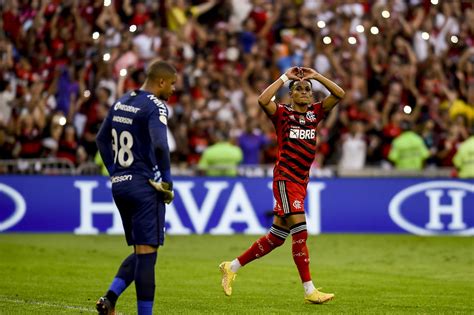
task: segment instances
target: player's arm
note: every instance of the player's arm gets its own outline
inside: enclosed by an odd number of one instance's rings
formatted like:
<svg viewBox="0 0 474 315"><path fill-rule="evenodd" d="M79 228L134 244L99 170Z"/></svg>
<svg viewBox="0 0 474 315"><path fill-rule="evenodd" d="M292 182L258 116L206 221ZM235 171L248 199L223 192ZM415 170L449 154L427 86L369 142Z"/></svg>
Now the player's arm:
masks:
<svg viewBox="0 0 474 315"><path fill-rule="evenodd" d="M304 75L304 79L312 79L317 81L321 83L331 94L324 99L322 103L322 106L325 113L328 114L332 109L345 95L345 91L335 83L313 69L309 68L302 68Z"/></svg>
<svg viewBox="0 0 474 315"><path fill-rule="evenodd" d="M110 113L103 122L98 133L96 137L96 143L101 157L103 162L106 167L108 172L110 175L113 173L114 161L114 155L112 145L112 141Z"/></svg>
<svg viewBox="0 0 474 315"><path fill-rule="evenodd" d="M297 76L299 72L299 67L293 67L289 69L281 76L263 91L258 98L258 102L260 106L267 114L271 116L275 113L277 109L277 105L272 99L275 95L278 90L289 80L300 80L301 78Z"/></svg>
<svg viewBox="0 0 474 315"><path fill-rule="evenodd" d="M167 122L167 115L158 115L157 111L153 111L149 118L148 127L151 140L151 144L156 158L162 181L160 182L155 182L150 180L150 184L156 189L164 194L164 201L168 204L172 201L174 197L170 166L170 154L167 139L167 128L165 123Z"/></svg>

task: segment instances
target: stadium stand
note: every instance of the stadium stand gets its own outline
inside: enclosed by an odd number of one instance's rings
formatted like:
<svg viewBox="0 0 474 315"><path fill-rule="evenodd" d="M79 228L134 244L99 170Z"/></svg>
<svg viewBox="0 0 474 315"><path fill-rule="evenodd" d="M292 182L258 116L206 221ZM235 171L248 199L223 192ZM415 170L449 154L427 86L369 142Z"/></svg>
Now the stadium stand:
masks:
<svg viewBox="0 0 474 315"><path fill-rule="evenodd" d="M221 0L199 1L171 0L149 1L71 1L40 0L36 1L1 0L0 39L0 155L2 173L45 172L50 174L77 173L91 174L101 172L93 163L96 153L95 136L113 100L127 90L139 88L144 78L143 68L151 59L160 58L171 61L179 70L178 91L168 102L172 116L169 123L173 165L177 173L192 175L201 154L214 140L212 136L219 130L229 131L236 144L247 150L255 150L261 165L271 165L275 158L274 128L258 107L256 99L260 92L287 68L294 65L313 67L346 89L346 97L338 107L319 127L319 151L314 167L321 170L328 169L334 174L388 174L392 166L387 158L391 143L401 132L401 121L410 120L430 151L425 170L418 174L452 175L452 159L460 143L469 137L474 120L474 5L472 1L415 0L333 1L299 0ZM348 167L340 161L345 154L357 154L362 162ZM240 169L239 174L267 174L268 167L248 167ZM262 145L249 149L245 147L250 136L260 137ZM315 84L315 94L318 99L327 91ZM288 99L282 92L278 97L282 103Z"/></svg>

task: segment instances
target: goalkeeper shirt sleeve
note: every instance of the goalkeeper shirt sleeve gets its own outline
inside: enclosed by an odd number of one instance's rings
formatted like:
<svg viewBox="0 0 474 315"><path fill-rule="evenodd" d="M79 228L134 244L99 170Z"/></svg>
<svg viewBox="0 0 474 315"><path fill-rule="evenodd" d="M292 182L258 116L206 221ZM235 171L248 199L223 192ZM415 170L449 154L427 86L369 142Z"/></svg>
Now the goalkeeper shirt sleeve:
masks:
<svg viewBox="0 0 474 315"><path fill-rule="evenodd" d="M167 138L167 115L162 114L158 114L158 111L152 111L152 112L149 118L148 127L153 150L155 153L158 168L161 174L162 181L172 184L171 174L170 169L170 155L168 143Z"/></svg>

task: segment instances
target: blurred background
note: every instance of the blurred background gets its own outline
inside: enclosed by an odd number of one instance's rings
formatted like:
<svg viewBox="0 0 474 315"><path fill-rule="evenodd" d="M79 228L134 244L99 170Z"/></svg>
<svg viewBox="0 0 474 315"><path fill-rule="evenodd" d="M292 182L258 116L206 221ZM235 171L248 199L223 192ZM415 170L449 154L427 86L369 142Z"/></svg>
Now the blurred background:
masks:
<svg viewBox="0 0 474 315"><path fill-rule="evenodd" d="M474 5L472 1L414 0L319 1L315 0L209 0L111 1L0 0L0 150L0 172L6 173L71 174L101 174L100 162L94 137L115 98L142 85L147 63L156 58L171 61L178 70L177 92L168 102L171 117L168 125L174 175L220 175L208 168L238 168L224 175L269 176L276 157L276 137L273 126L258 105L257 96L290 66L312 67L344 88L347 96L319 126L318 149L312 171L316 176L389 176L396 175L451 177L458 175L452 161L461 143L470 137L474 120ZM229 165L200 160L207 148L222 141L229 142L240 149L242 157ZM425 143L420 153L414 148L390 155L393 140L407 130L416 133ZM323 99L327 92L321 85L313 84L315 100ZM288 88L282 88L278 96L278 102L288 102ZM408 155L417 163L399 161Z"/></svg>

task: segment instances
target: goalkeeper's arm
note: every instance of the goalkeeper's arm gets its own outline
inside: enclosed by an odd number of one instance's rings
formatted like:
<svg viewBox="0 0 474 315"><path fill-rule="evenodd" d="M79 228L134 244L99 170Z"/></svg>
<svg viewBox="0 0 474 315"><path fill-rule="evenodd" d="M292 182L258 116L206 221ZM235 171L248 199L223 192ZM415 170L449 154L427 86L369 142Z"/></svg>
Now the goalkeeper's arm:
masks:
<svg viewBox="0 0 474 315"><path fill-rule="evenodd" d="M160 115L153 113L150 117L149 124L148 126L153 149L155 153L156 159L161 176L161 182L157 182L150 180L150 182L154 188L164 194L164 201L168 204L172 201L174 197L172 181L170 169L170 154L167 139L167 129L165 123L160 119ZM168 117L164 117L165 120Z"/></svg>

